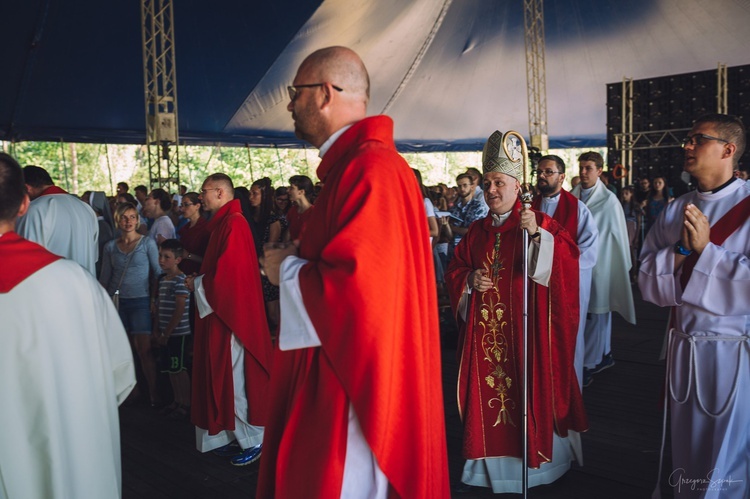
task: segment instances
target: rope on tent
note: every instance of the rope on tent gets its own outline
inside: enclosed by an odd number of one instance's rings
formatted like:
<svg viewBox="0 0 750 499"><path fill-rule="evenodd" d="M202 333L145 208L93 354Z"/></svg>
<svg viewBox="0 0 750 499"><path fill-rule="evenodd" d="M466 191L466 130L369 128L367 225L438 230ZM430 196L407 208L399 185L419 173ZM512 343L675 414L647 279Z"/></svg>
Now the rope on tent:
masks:
<svg viewBox="0 0 750 499"><path fill-rule="evenodd" d="M248 160L251 177L251 182L254 182L255 178L254 177L253 168L253 164L251 150L249 143L245 144L248 156Z"/></svg>
<svg viewBox="0 0 750 499"><path fill-rule="evenodd" d="M70 187L68 175L68 169L66 160L65 156L64 143L61 137L60 142L60 143L62 155L63 169L65 178L66 188L67 191L70 191Z"/></svg>
<svg viewBox="0 0 750 499"><path fill-rule="evenodd" d="M423 44L401 82L392 95L380 114L386 114L389 109L405 88L409 81L416 71L421 62L434 39L442 24L449 8L453 0L444 0L441 10Z"/></svg>
<svg viewBox="0 0 750 499"><path fill-rule="evenodd" d="M303 143L303 147L304 159L306 165L306 169L309 176L310 173L310 166L307 155L307 151L306 144Z"/></svg>
<svg viewBox="0 0 750 499"><path fill-rule="evenodd" d="M215 148L214 150L213 146L210 151L210 154L207 162L204 168L204 171L209 172L210 172L209 167L211 160L213 156Z"/></svg>
<svg viewBox="0 0 750 499"><path fill-rule="evenodd" d="M276 150L278 168L279 168L280 181L283 182L284 177L282 167L282 161L280 156L279 149L277 144L275 144L274 146L275 152Z"/></svg>
<svg viewBox="0 0 750 499"><path fill-rule="evenodd" d="M190 191L194 190L193 187L195 185L194 172L192 168L190 168L189 164L186 164L186 168L187 168L190 187ZM186 156L187 154L186 147L187 147L183 142L183 152ZM179 158L179 144L177 144L177 148L178 156Z"/></svg>

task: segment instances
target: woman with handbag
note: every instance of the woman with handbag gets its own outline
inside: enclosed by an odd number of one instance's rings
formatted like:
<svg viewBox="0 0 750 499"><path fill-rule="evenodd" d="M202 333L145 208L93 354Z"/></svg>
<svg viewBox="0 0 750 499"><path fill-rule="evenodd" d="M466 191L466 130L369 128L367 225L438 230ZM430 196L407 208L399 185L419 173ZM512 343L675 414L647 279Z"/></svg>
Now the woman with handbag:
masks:
<svg viewBox="0 0 750 499"><path fill-rule="evenodd" d="M120 231L119 237L108 242L104 247L100 282L113 298L126 331L129 335L131 343L139 358L144 376L148 385L151 405L155 407L158 403L156 368L155 362L151 349L152 323L151 314L151 279L155 279L161 271L158 262L158 249L152 238L143 236L137 232L140 222L140 218L135 206L129 202L117 206L115 213L115 220Z"/></svg>

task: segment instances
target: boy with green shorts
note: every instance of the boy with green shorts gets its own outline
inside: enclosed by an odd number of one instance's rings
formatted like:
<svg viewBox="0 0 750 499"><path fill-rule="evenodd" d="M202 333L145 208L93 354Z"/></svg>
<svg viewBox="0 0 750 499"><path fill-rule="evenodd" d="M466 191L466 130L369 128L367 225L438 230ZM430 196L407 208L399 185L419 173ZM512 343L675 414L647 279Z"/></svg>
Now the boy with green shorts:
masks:
<svg viewBox="0 0 750 499"><path fill-rule="evenodd" d="M187 344L187 337L190 333L189 316L189 291L185 285L185 275L178 266L182 259L184 249L177 239L167 239L159 246L159 265L165 273L159 280L154 327L154 335L156 342L167 350L169 359L168 365L162 367L162 372L169 373L175 401L162 412L174 419L185 419L189 416L191 391L189 374L185 365L185 351Z"/></svg>

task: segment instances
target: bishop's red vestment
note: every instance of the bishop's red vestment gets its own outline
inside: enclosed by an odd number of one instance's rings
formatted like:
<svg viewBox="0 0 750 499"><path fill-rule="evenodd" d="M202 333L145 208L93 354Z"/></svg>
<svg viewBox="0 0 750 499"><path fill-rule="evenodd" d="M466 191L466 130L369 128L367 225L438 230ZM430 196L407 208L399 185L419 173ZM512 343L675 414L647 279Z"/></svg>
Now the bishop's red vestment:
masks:
<svg viewBox="0 0 750 499"><path fill-rule="evenodd" d="M454 311L465 289L468 275L476 269L484 269L495 285L486 292L471 291L465 323L460 317L458 398L459 410L465 425L463 451L467 459L522 456L522 420L521 407L523 355L523 285L522 230L519 225L519 202L503 225L493 228L491 215L472 224L456 249L445 276ZM579 312L578 271L578 248L567 231L545 214L536 212L537 224L554 237L554 257L549 288L529 280L529 466L536 468L552 459L553 431L564 438L569 430L584 431L588 426L574 368L574 356Z"/></svg>
<svg viewBox="0 0 750 499"><path fill-rule="evenodd" d="M450 497L442 395L440 342L434 272L422 196L412 171L395 150L392 119L378 115L355 123L338 138L324 156L317 172L324 186L302 234L299 256L309 261L298 273L303 302L320 340L321 347L276 352L271 380L273 407L265 435L258 491L258 498L335 498L340 497L346 451L349 403L353 407L365 438L389 484L389 496L412 499Z"/></svg>
<svg viewBox="0 0 750 499"><path fill-rule="evenodd" d="M212 435L224 430L235 430L234 393L231 357L231 333L240 340L245 350L245 369L248 410L247 420L251 425L265 426L268 404L267 394L272 346L266 319L257 258L250 228L241 211L239 200L229 202L216 212L206 228L211 234L200 272L208 301L214 312L202 319L196 315L194 345L192 422Z"/></svg>

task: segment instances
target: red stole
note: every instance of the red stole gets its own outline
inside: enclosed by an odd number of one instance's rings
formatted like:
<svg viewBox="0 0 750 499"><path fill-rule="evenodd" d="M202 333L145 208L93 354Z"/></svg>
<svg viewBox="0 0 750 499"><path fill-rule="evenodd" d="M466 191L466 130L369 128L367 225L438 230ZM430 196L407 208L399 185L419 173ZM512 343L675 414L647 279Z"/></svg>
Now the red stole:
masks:
<svg viewBox="0 0 750 499"><path fill-rule="evenodd" d="M579 200L574 196L562 188L559 194L560 198L558 202L556 210L552 218L566 229L576 243L577 241L578 233L577 229L578 225L578 205ZM532 204L532 208L536 211L540 211L541 201L541 196L536 196Z"/></svg>
<svg viewBox="0 0 750 499"><path fill-rule="evenodd" d="M267 392L272 351L270 335L267 325L258 264L251 233L237 200L233 200L220 209L206 227L211 234L200 271L208 300L214 311L203 319L195 317L192 422L212 434L235 428L234 397L231 358L231 333L241 341L245 351L246 392L248 403L248 421L255 425L265 425L268 407Z"/></svg>
<svg viewBox="0 0 750 499"><path fill-rule="evenodd" d="M257 498L339 498L345 460L349 403L353 406L365 438L390 484L389 497L447 499L449 490L441 374L441 357L434 273L422 197L411 169L396 152L392 137L392 121L383 115L358 121L336 140L321 162L317 174L326 183L305 226L299 256L311 261L300 270L299 279L304 305L321 340L322 347L275 353L272 378L272 414L266 429Z"/></svg>
<svg viewBox="0 0 750 499"><path fill-rule="evenodd" d="M458 398L459 410L465 425L463 451L466 458L522 456L522 417L521 413L523 289L522 231L519 227L519 202L508 219L500 227L493 227L491 215L472 225L457 247L445 276L454 311L464 290L469 272L483 268L496 285L485 293L471 292L466 322L460 321ZM537 223L554 236L554 260L549 288L529 281L529 360L530 364L529 435L529 463L533 468L552 459L553 431L564 438L569 430L584 431L588 425L574 367L574 356L579 310L578 275L578 249L567 231L545 214L537 212Z"/></svg>
<svg viewBox="0 0 750 499"><path fill-rule="evenodd" d="M45 190L41 192L39 196L41 197L42 196L56 194L68 194L68 192L64 190L63 189L53 185L46 188Z"/></svg>
<svg viewBox="0 0 750 499"><path fill-rule="evenodd" d="M717 222L710 228L710 242L720 247L728 237L740 227L750 216L750 197L747 197L732 208ZM680 278L680 282L683 289L687 286L691 275L700 255L693 251L684 261L682 267L682 273Z"/></svg>
<svg viewBox="0 0 750 499"><path fill-rule="evenodd" d="M40 245L25 239L14 232L8 232L0 236L0 260L3 264L0 274L0 293L8 293L27 278L42 268L62 258L50 252Z"/></svg>

